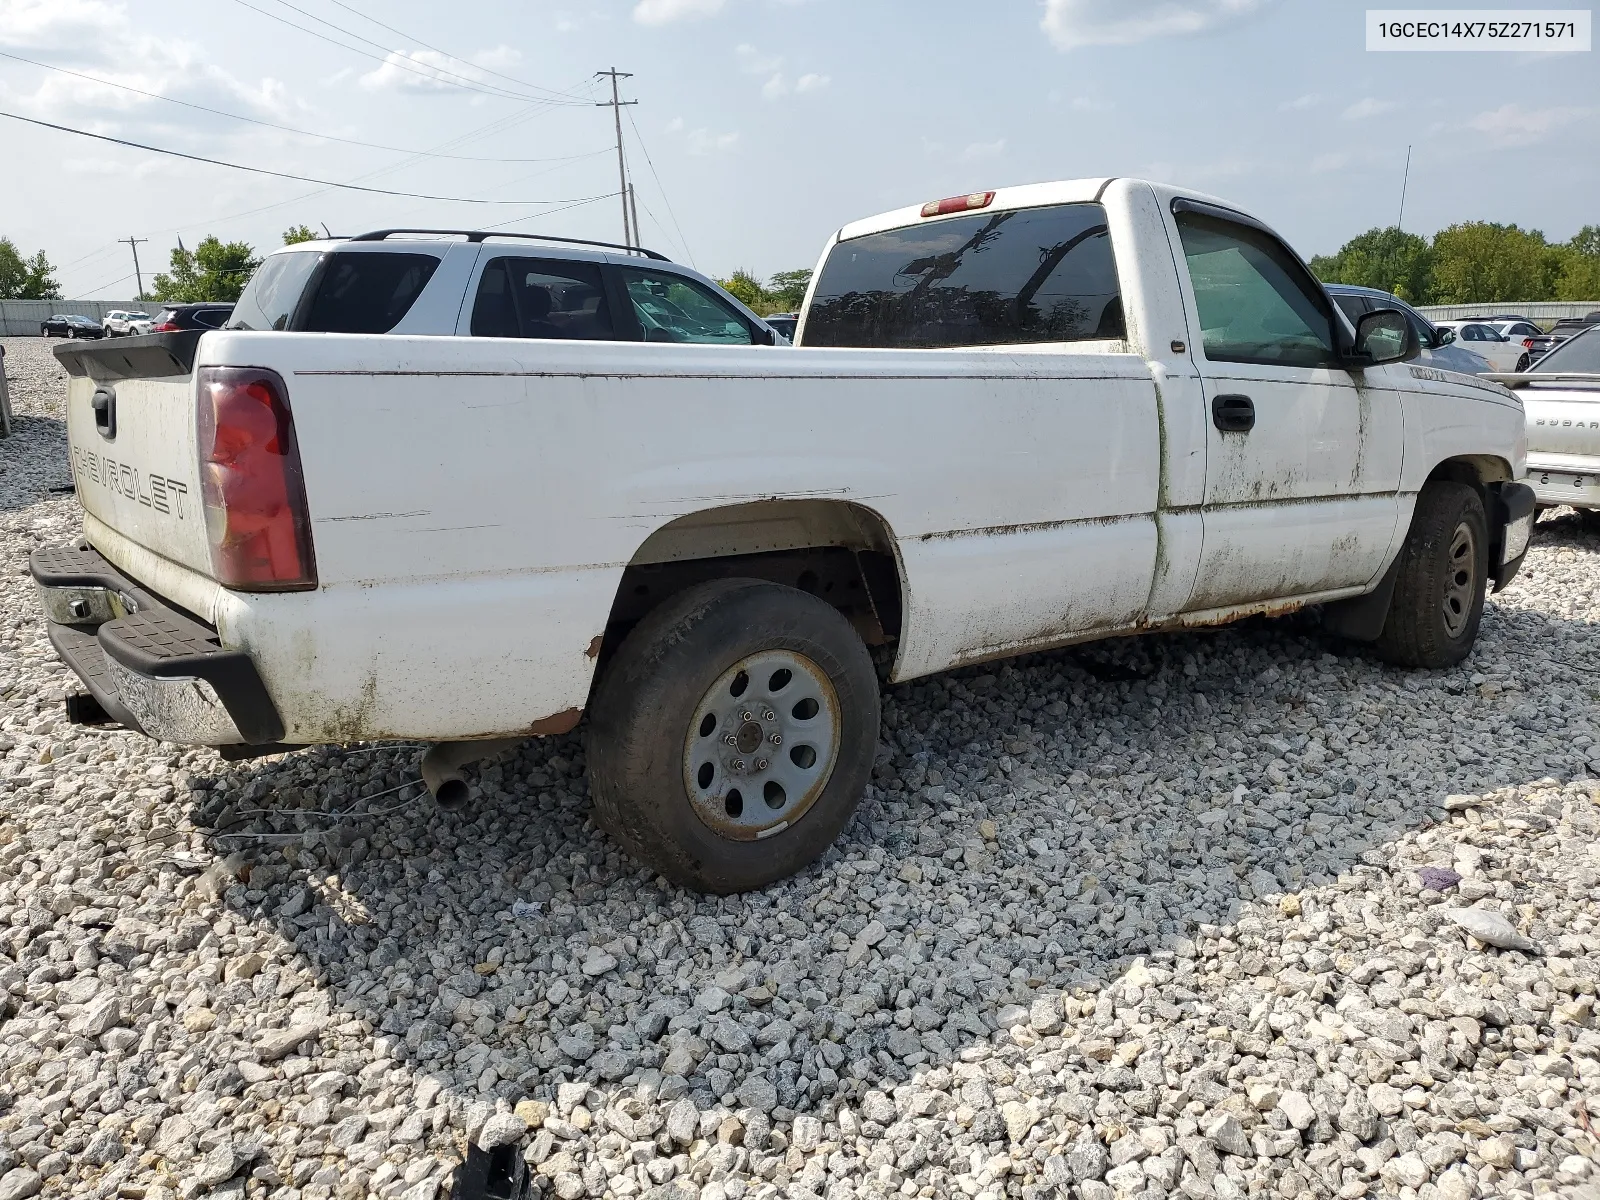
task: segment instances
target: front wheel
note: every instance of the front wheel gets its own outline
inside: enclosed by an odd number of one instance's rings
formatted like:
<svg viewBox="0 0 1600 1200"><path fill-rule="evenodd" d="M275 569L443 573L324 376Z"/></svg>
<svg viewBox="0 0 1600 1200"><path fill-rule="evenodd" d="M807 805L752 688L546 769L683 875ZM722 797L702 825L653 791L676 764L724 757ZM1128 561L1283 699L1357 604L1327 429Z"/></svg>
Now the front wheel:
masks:
<svg viewBox="0 0 1600 1200"><path fill-rule="evenodd" d="M879 731L879 694L871 657L853 628L836 609L803 591L760 580L734 579L703 583L672 597L647 616L624 640L601 680L591 707L588 755L596 822L635 858L679 885L722 895L755 889L789 876L822 854L848 822L868 782Z"/></svg>
<svg viewBox="0 0 1600 1200"><path fill-rule="evenodd" d="M1488 577L1487 526L1482 500L1475 488L1455 482L1438 482L1425 485L1418 498L1411 526L1401 553L1398 576L1383 630L1375 646L1380 656L1397 665L1426 668L1446 668L1461 662L1473 648L1481 619Z"/></svg>

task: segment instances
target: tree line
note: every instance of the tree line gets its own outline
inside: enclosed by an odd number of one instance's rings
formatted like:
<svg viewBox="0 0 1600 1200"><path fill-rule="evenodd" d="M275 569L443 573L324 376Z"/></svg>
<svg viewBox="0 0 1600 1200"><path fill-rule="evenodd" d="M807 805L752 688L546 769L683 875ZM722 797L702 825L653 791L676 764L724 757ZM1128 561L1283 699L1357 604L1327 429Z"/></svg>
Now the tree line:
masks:
<svg viewBox="0 0 1600 1200"><path fill-rule="evenodd" d="M1395 227L1373 228L1346 243L1335 254L1313 257L1309 265L1321 281L1366 286L1389 292L1414 304L1515 303L1542 301L1600 301L1600 225L1586 225L1568 242L1550 242L1539 230L1525 230L1514 224L1469 221L1441 229L1431 240Z"/></svg>

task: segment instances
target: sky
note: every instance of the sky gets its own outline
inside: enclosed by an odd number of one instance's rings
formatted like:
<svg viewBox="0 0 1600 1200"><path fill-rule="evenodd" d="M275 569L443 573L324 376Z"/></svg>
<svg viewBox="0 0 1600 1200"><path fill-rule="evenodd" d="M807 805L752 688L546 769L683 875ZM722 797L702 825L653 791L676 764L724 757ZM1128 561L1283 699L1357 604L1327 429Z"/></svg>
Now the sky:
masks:
<svg viewBox="0 0 1600 1200"><path fill-rule="evenodd" d="M300 222L342 234L393 226L506 229L618 241L622 234L614 128L605 69L623 70L624 138L646 245L718 277L812 266L827 236L849 220L938 197L1048 179L1133 175L1201 189L1239 203L1274 226L1307 258L1398 217L1409 145L1403 227L1425 234L1466 219L1514 222L1561 241L1600 218L1600 61L1595 53L1367 53L1363 5L1340 0L461 0L0 0L0 111L134 142L313 179L439 197L423 199L354 192L159 155L0 117L0 231L27 253L46 250L67 298L127 299L135 293L129 237L149 239L138 246L146 288L180 238L190 248L208 233L269 250Z"/></svg>

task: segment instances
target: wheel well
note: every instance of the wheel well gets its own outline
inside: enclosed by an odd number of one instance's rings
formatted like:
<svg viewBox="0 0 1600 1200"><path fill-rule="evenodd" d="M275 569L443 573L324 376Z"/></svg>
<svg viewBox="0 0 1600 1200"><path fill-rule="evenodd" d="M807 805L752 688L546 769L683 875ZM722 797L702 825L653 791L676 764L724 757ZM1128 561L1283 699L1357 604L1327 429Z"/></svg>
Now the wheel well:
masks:
<svg viewBox="0 0 1600 1200"><path fill-rule="evenodd" d="M704 581L737 577L758 578L798 588L829 602L849 619L869 646L884 644L899 638L904 607L903 581L893 535L881 515L850 502L819 500L774 500L719 507L680 517L650 534L625 569L612 605L598 653L601 665L631 629L652 609L674 594Z"/></svg>
<svg viewBox="0 0 1600 1200"><path fill-rule="evenodd" d="M1513 477L1510 467L1504 460L1488 455L1468 455L1447 459L1436 465L1427 477L1427 482L1444 481L1458 482L1476 488L1487 502L1488 485L1510 481Z"/></svg>

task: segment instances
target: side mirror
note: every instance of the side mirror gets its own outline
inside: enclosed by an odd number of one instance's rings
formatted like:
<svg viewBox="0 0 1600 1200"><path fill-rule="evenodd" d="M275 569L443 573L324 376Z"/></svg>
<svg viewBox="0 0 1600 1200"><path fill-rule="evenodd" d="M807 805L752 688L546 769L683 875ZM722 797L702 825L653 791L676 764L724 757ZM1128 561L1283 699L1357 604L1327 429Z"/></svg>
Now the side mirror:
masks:
<svg viewBox="0 0 1600 1200"><path fill-rule="evenodd" d="M1452 329L1442 329L1438 331L1440 345L1446 345L1455 341L1457 337L1456 332Z"/></svg>
<svg viewBox="0 0 1600 1200"><path fill-rule="evenodd" d="M1363 315L1358 322L1351 365L1358 367L1374 366L1413 359L1420 353L1421 347L1415 331L1403 313L1396 309L1381 309Z"/></svg>
<svg viewBox="0 0 1600 1200"><path fill-rule="evenodd" d="M762 326L752 330L753 344L769 346L777 345L777 335L771 327Z"/></svg>

